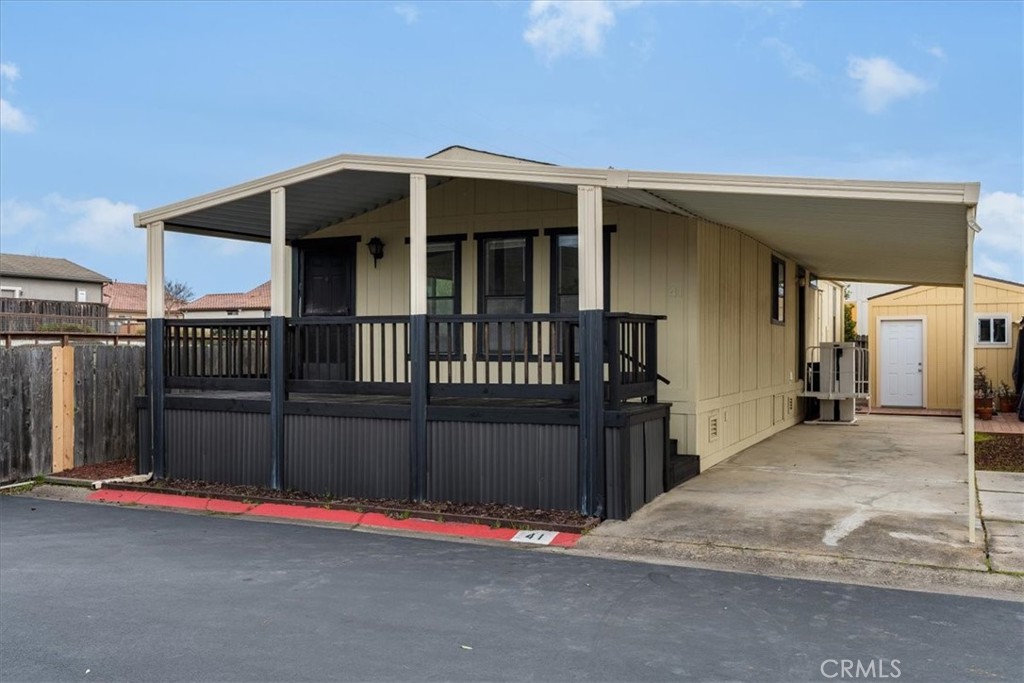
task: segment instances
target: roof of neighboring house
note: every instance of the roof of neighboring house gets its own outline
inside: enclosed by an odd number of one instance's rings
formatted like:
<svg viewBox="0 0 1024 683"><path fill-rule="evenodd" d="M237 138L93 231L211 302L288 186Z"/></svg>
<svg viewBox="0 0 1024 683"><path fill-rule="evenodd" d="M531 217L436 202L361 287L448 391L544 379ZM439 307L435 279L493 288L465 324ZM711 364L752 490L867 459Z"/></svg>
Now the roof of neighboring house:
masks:
<svg viewBox="0 0 1024 683"><path fill-rule="evenodd" d="M147 310L147 287L145 283L114 282L103 285L103 300L111 311L121 311L135 313L139 313L144 316Z"/></svg>
<svg viewBox="0 0 1024 683"><path fill-rule="evenodd" d="M180 310L187 311L240 310L270 310L270 282L268 281L247 292L237 293L215 293L205 295L183 306Z"/></svg>
<svg viewBox="0 0 1024 683"><path fill-rule="evenodd" d="M16 254L0 253L0 274L5 276L67 281L105 283L110 282L111 278L79 265L67 259Z"/></svg>
<svg viewBox="0 0 1024 683"><path fill-rule="evenodd" d="M910 289L927 287L936 285L910 285L872 296L867 298L869 301L889 296L910 290ZM1013 281L976 274L975 273L974 278L1002 284L1020 288L1024 288L1024 283L1020 283Z"/></svg>

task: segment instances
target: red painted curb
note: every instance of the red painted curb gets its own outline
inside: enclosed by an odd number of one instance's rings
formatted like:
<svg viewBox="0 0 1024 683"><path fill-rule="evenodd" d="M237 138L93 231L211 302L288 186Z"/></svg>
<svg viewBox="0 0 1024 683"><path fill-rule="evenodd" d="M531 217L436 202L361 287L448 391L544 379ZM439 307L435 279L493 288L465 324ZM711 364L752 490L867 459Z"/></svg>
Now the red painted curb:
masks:
<svg viewBox="0 0 1024 683"><path fill-rule="evenodd" d="M160 507L194 510L272 518L317 521L425 533L504 541L509 542L519 532L515 529L493 528L480 524L452 522L441 522L417 518L396 519L380 513L362 513L346 510L299 505L272 503L252 504L220 499L167 494L101 489L88 495L87 500L99 502L148 505ZM558 532L548 545L567 548L575 546L581 536L573 533Z"/></svg>
<svg viewBox="0 0 1024 683"><path fill-rule="evenodd" d="M256 506L244 514L256 516L315 521L321 521L351 524L358 524L363 514L352 511L329 509L314 507L267 503L263 503Z"/></svg>

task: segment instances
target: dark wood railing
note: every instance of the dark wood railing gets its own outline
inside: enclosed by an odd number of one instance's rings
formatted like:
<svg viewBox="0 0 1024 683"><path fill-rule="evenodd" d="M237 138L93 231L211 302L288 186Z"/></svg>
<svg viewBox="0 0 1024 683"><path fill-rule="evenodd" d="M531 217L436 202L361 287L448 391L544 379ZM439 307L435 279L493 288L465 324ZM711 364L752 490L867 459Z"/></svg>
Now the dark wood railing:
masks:
<svg viewBox="0 0 1024 683"><path fill-rule="evenodd" d="M579 317L572 314L465 314L427 316L429 397L579 400ZM410 395L409 316L361 316L357 317L311 317L288 320L285 339L286 390L294 393ZM268 391L270 326L268 320L208 321L166 321L164 335L166 387L173 389ZM657 370L657 323L662 317L615 313L606 314L605 349L605 398L611 408L631 399L656 400L659 377Z"/></svg>
<svg viewBox="0 0 1024 683"><path fill-rule="evenodd" d="M657 401L657 386L659 381L668 383L667 379L657 373L657 323L663 316L612 313L606 316L605 342L608 350L607 356L608 376L606 398L611 408L617 408L625 399L641 397L651 403Z"/></svg>
<svg viewBox="0 0 1024 683"><path fill-rule="evenodd" d="M575 350L578 333L578 316L569 314L464 314L428 316L428 345L431 362L428 374L431 384L429 392L431 397L478 397L579 399L578 370Z"/></svg>
<svg viewBox="0 0 1024 683"><path fill-rule="evenodd" d="M166 321L164 325L164 358L165 384L166 388L191 389L269 391L269 319L226 321L220 320Z"/></svg>
<svg viewBox="0 0 1024 683"><path fill-rule="evenodd" d="M290 391L316 393L408 395L410 373L408 356L409 340L409 316L361 316L357 317L309 317L290 320L288 324L286 356L289 364L286 388Z"/></svg>

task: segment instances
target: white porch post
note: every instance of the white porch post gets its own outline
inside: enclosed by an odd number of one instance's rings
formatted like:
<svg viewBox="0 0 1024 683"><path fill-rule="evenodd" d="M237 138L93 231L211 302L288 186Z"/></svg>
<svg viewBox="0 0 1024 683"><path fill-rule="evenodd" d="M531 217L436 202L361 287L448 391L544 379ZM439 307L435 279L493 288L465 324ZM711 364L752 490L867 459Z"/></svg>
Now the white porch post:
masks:
<svg viewBox="0 0 1024 683"><path fill-rule="evenodd" d="M969 542L974 543L976 539L977 509L977 496L975 474L975 434L973 393L974 345L974 296L973 249L975 234L975 208L971 206L968 210L967 242L963 291L963 399L962 415L964 439L964 448L967 460Z"/></svg>
<svg viewBox="0 0 1024 683"><path fill-rule="evenodd" d="M288 294L290 289L290 250L286 242L286 188L280 187L271 190L271 261L270 265L271 281L271 317L286 316L290 298Z"/></svg>
<svg viewBox="0 0 1024 683"><path fill-rule="evenodd" d="M410 379L410 497L414 500L424 500L427 495L427 423L428 377L427 280L426 272L427 242L426 176L422 174L410 174L410 215L409 219L410 269L410 298L409 349L411 374Z"/></svg>
<svg viewBox="0 0 1024 683"><path fill-rule="evenodd" d="M579 288L579 370L580 374L579 439L579 511L584 514L601 516L605 515L604 408L604 345L605 323L603 313L604 292L603 271L603 218L602 189L598 186L580 185L578 190Z"/></svg>
<svg viewBox="0 0 1024 683"><path fill-rule="evenodd" d="M147 317L146 330L147 364L146 368L148 393L150 433L146 456L150 462L144 464L140 453L139 473L152 472L154 477L158 479L165 477L164 394L163 347L165 307L164 234L164 222L155 222L147 225Z"/></svg>
<svg viewBox="0 0 1024 683"><path fill-rule="evenodd" d="M286 192L284 187L271 189L270 200L271 250L270 254L271 290L271 311L269 337L269 368L271 460L269 487L280 490L284 484L285 443L284 404L287 399L286 388L285 350L286 336L286 317L290 308L290 255L286 240Z"/></svg>

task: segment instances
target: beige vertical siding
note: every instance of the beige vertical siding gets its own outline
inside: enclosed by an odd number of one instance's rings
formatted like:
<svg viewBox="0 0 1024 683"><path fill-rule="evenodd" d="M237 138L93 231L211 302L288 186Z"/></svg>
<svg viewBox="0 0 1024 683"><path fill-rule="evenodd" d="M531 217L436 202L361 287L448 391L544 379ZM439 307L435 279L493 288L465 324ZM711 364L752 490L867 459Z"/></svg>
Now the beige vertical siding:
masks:
<svg viewBox="0 0 1024 683"><path fill-rule="evenodd" d="M879 357L880 321L884 319L924 319L924 399L926 409L959 409L962 401L963 288L918 286L896 291L869 301L869 348L871 369L872 405L878 406L880 397ZM1011 375L1014 346L1018 329L1016 324L1024 313L1024 286L975 276L975 313L1009 314L1011 322L1011 345L1005 348L975 347L975 367L985 367L988 376L997 387L1002 380L1012 387Z"/></svg>
<svg viewBox="0 0 1024 683"><path fill-rule="evenodd" d="M698 220L699 290L699 398L695 413L696 438L693 452L701 456L701 469L706 469L750 445L800 420L798 361L797 263L736 230ZM833 337L836 317L842 306L842 285L821 280L820 291L807 287L808 313L806 339L808 346ZM786 262L786 300L784 324L774 324L771 319L772 286L771 267L773 254Z"/></svg>

